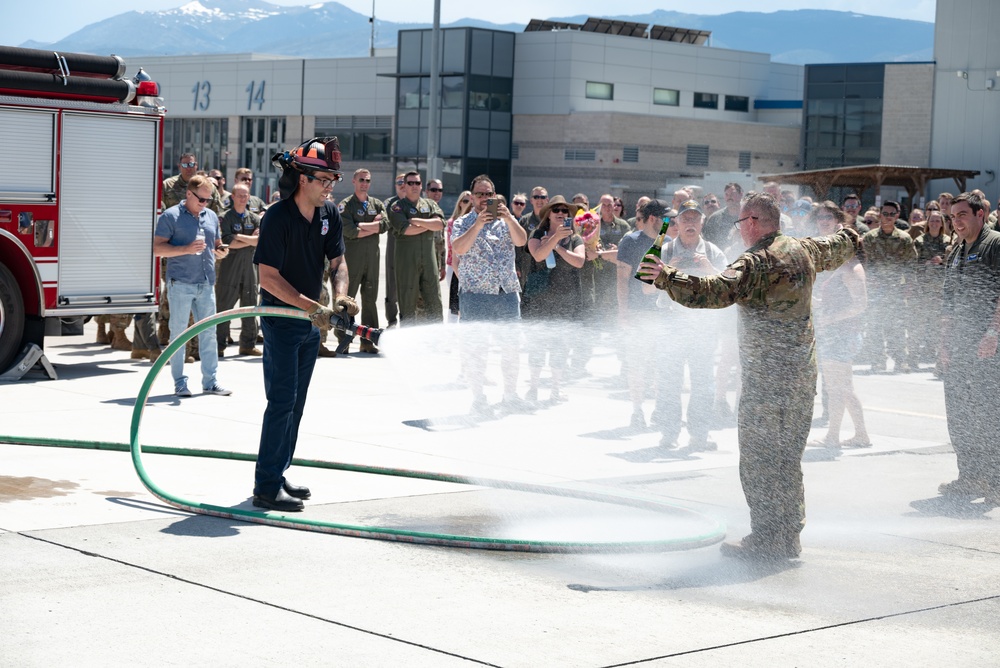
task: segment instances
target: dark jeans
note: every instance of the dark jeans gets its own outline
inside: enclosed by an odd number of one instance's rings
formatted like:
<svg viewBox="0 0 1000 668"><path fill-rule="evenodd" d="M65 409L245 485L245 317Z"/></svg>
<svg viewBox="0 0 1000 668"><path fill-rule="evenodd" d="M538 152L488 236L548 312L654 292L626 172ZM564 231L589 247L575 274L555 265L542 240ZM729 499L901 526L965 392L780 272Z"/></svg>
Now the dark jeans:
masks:
<svg viewBox="0 0 1000 668"><path fill-rule="evenodd" d="M295 451L299 427L320 343L320 332L309 321L282 317L262 317L264 340L262 361L265 393L268 403L263 417L261 437L255 475L254 494L274 498L284 481L284 471L289 467Z"/></svg>

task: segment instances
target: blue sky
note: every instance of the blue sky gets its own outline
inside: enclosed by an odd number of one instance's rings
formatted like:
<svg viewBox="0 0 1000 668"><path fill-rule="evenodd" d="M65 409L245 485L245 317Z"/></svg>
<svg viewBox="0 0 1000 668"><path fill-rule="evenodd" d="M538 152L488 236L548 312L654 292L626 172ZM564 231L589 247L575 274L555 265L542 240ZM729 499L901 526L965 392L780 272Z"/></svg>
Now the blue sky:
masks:
<svg viewBox="0 0 1000 668"><path fill-rule="evenodd" d="M33 0L21 3L5 0L0 15L0 45L18 45L29 39L46 42L56 41L89 24L131 10L162 10L182 6L187 0ZM660 9L711 14L750 10L766 12L787 9L816 8L838 10L933 22L936 4L934 0L883 0L875 4L869 0L757 0L750 4L742 0L702 0L696 4L666 0L618 0L613 4L614 14L640 14ZM606 0L574 0L570 2L546 0L504 0L502 12L492 16L479 16L497 22L526 22L531 18L544 18L582 14L599 16L607 13L610 7ZM395 21L430 21L433 4L430 0L375 0L375 13L378 18ZM468 16L489 4L441 0L442 21L447 22ZM372 0L341 0L341 4L366 15L371 13ZM276 5L298 5L317 4L299 0L269 0ZM211 0L200 0L203 4L211 6Z"/></svg>

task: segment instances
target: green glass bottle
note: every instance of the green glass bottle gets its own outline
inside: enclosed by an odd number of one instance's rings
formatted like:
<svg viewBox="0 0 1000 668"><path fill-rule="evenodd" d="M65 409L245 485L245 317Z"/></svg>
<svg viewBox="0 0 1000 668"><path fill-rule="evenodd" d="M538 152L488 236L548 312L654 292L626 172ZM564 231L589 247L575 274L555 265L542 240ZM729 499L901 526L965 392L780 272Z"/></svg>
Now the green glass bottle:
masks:
<svg viewBox="0 0 1000 668"><path fill-rule="evenodd" d="M664 217L661 229L652 246L643 257L644 260L647 255L653 255L658 258L661 257L661 252L662 246L667 236L667 232L671 219L668 217ZM652 284L653 280L641 276L637 271L635 278L646 283Z"/></svg>

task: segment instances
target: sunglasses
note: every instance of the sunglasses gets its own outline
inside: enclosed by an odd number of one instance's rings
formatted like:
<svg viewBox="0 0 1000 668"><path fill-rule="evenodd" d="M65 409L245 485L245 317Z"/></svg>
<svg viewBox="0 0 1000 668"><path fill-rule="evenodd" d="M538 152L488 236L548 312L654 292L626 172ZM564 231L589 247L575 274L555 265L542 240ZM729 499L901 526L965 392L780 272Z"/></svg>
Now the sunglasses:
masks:
<svg viewBox="0 0 1000 668"><path fill-rule="evenodd" d="M518 206L526 206L527 202L518 200L513 200L511 205Z"/></svg>
<svg viewBox="0 0 1000 668"><path fill-rule="evenodd" d="M890 217L898 215L898 213L890 210L891 211L882 211L880 212L881 216L886 217Z"/></svg>
<svg viewBox="0 0 1000 668"><path fill-rule="evenodd" d="M371 178L359 178L358 181L361 182L369 183L371 182Z"/></svg>
<svg viewBox="0 0 1000 668"><path fill-rule="evenodd" d="M195 168L199 165L198 164L197 162L183 162L178 165L182 168Z"/></svg>
<svg viewBox="0 0 1000 668"><path fill-rule="evenodd" d="M401 186L405 185L405 181L402 180L398 180L394 182L396 186Z"/></svg>
<svg viewBox="0 0 1000 668"><path fill-rule="evenodd" d="M192 191L188 191L190 195L200 203L202 204L206 204L211 201L212 197L205 198L199 197L196 193Z"/></svg>
<svg viewBox="0 0 1000 668"><path fill-rule="evenodd" d="M551 213L568 215L571 211L565 207L554 207L551 209Z"/></svg>
<svg viewBox="0 0 1000 668"><path fill-rule="evenodd" d="M311 175L306 175L307 179L311 181L316 181L320 183L324 189L332 188L338 181L342 180L342 175L334 175L333 178L327 178L319 177Z"/></svg>
<svg viewBox="0 0 1000 668"><path fill-rule="evenodd" d="M407 181L404 183L408 186L417 186L421 185L421 181Z"/></svg>
<svg viewBox="0 0 1000 668"><path fill-rule="evenodd" d="M249 183L253 181L253 177L242 177L238 179L238 182L244 182Z"/></svg>
<svg viewBox="0 0 1000 668"><path fill-rule="evenodd" d="M431 187L426 189L429 192L443 192L442 188Z"/></svg>
<svg viewBox="0 0 1000 668"><path fill-rule="evenodd" d="M532 199L539 200L544 200L548 199L548 195L531 195Z"/></svg>
<svg viewBox="0 0 1000 668"><path fill-rule="evenodd" d="M717 205L719 201L715 200L707 200L703 203L706 205Z"/></svg>
<svg viewBox="0 0 1000 668"><path fill-rule="evenodd" d="M472 196L481 197L493 197L496 193L492 191L487 191L485 192L477 192L471 193L474 195Z"/></svg>
<svg viewBox="0 0 1000 668"><path fill-rule="evenodd" d="M465 198L461 200L462 205L463 204L469 204L471 200L467 198Z"/></svg>
<svg viewBox="0 0 1000 668"><path fill-rule="evenodd" d="M734 226L739 230L741 225L744 221L751 219L756 220L760 219L756 216L751 215L734 221Z"/></svg>

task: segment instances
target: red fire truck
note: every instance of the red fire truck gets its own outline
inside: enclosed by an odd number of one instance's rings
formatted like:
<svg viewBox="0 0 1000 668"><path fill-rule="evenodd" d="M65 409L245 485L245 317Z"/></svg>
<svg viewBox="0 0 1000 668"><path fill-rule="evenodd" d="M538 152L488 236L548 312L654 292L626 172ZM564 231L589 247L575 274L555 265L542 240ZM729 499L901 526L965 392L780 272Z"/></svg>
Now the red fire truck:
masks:
<svg viewBox="0 0 1000 668"><path fill-rule="evenodd" d="M45 336L57 335L86 316L104 314L131 314L156 311L158 279L152 249L154 227L159 203L164 110L157 86L141 69L133 80L124 79L125 63L118 56L103 57L0 46L0 357L1 374L36 345L42 349Z"/></svg>

